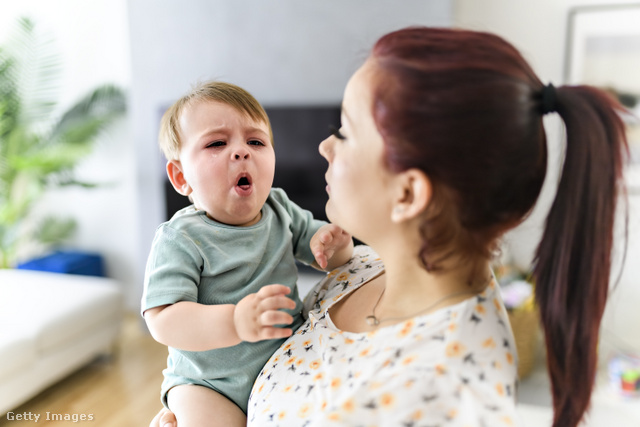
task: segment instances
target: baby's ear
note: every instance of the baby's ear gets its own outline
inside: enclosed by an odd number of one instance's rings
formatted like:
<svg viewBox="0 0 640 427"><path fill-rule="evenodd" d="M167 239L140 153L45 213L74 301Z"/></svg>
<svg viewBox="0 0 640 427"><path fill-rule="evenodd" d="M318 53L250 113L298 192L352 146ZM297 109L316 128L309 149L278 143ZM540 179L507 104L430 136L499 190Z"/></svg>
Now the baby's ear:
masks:
<svg viewBox="0 0 640 427"><path fill-rule="evenodd" d="M192 190L187 182L183 172L181 164L179 160L171 160L167 162L166 168L168 177L175 190L180 194L184 196L188 196L191 194Z"/></svg>

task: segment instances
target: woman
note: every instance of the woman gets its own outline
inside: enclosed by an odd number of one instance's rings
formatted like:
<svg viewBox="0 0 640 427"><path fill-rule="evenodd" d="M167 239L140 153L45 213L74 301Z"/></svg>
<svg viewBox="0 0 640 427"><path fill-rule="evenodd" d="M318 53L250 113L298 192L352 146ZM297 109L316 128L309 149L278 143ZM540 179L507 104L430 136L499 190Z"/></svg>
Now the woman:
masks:
<svg viewBox="0 0 640 427"><path fill-rule="evenodd" d="M513 336L489 266L502 235L526 218L538 198L546 172L547 150L542 115L556 111L565 122L567 135L566 158L556 198L549 213L535 261L536 295L544 328L553 395L555 427L576 427L588 407L595 375L597 338L608 287L613 220L626 144L623 125L616 111L623 108L607 95L591 87L544 86L514 47L492 34L450 29L408 28L385 35L375 45L369 58L350 80L344 94L341 128L321 144L320 153L330 162L326 176L329 199L326 209L329 219L368 245L359 248L350 263L329 275L309 296L309 319L271 358L256 381L248 406L248 425L371 425L515 426L516 357Z"/></svg>

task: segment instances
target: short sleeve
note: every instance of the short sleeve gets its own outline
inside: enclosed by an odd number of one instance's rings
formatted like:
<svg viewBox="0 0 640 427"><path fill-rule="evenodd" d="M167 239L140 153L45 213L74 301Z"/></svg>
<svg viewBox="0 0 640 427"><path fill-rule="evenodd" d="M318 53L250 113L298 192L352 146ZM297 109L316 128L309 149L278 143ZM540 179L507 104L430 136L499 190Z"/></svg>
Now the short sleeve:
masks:
<svg viewBox="0 0 640 427"><path fill-rule="evenodd" d="M203 258L194 243L189 237L166 225L158 227L148 259L145 274L141 312L154 307L185 301L198 302L198 287L203 266Z"/></svg>
<svg viewBox="0 0 640 427"><path fill-rule="evenodd" d="M332 299L340 294L347 288L355 285L359 286L366 282L380 273L384 267L377 254L369 247L365 245L355 245L351 259L348 262L330 272L311 289L306 295L303 301L303 315L306 319L308 313L313 310L320 310L321 306L325 303L327 298Z"/></svg>

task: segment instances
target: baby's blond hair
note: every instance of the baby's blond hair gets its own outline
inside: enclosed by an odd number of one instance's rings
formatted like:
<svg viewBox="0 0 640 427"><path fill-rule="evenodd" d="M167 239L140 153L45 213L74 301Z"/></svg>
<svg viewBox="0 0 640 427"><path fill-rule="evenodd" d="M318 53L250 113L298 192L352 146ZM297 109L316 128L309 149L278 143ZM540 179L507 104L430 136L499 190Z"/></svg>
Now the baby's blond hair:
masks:
<svg viewBox="0 0 640 427"><path fill-rule="evenodd" d="M180 117L185 107L199 101L212 101L224 103L245 114L256 122L263 122L268 126L270 140L273 145L273 135L268 117L263 107L250 93L238 86L229 83L217 81L209 81L196 85L192 90L169 107L162 117L159 132L159 145L167 160L178 160L181 146L179 122Z"/></svg>

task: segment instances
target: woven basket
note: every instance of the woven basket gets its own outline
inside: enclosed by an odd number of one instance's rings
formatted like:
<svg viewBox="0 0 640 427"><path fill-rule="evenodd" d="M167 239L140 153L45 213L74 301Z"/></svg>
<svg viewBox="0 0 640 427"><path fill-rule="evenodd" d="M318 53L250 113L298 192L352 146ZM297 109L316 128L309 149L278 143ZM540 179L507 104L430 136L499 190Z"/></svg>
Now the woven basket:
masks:
<svg viewBox="0 0 640 427"><path fill-rule="evenodd" d="M534 366L539 342L540 325L537 310L533 309L522 309L520 310L508 310L509 318L515 339L519 358L518 367L518 375L520 379L524 378L531 373Z"/></svg>

